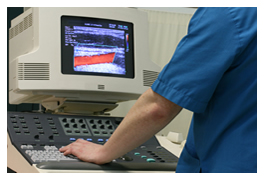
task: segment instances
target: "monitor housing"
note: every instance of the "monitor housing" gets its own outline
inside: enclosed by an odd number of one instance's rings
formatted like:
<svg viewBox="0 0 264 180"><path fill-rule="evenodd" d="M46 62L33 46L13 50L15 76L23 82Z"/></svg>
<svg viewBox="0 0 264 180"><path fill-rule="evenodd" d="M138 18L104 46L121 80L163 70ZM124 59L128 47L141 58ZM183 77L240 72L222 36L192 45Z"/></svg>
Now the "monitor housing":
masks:
<svg viewBox="0 0 264 180"><path fill-rule="evenodd" d="M34 7L27 10L22 14L11 21L11 27L9 30L9 100L10 104L30 103L40 103L49 110L57 112L85 113L90 112L103 112L108 111L116 107L118 102L137 99L142 93L150 87L157 77L160 68L150 60L149 56L148 39L148 18L146 13L136 9L130 8L48 8L40 8Z"/></svg>

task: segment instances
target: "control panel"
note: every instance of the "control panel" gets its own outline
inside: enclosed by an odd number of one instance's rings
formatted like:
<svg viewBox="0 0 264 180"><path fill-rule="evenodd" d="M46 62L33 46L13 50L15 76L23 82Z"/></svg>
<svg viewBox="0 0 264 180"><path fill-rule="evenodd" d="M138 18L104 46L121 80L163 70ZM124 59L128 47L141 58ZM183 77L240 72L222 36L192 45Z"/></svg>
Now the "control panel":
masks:
<svg viewBox="0 0 264 180"><path fill-rule="evenodd" d="M8 112L7 117L8 133L12 143L16 148L30 164L37 164L37 167L41 169L73 169L100 170L104 169L109 170L152 170L175 171L178 159L179 158L168 151L159 144L155 137L152 138L137 148L105 165L98 165L81 161L72 155L66 156L59 152L59 148L75 141L80 138L94 143L103 144L108 141L109 138L114 131L121 122L123 117L91 116L63 115L51 114L31 113L13 112Z"/></svg>

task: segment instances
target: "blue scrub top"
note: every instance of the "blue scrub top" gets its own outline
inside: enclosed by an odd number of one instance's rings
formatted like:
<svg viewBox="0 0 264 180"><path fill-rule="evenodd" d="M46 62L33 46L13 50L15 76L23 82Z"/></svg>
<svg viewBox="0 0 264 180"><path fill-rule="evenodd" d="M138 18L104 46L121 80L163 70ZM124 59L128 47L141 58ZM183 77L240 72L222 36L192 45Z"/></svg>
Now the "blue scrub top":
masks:
<svg viewBox="0 0 264 180"><path fill-rule="evenodd" d="M188 33L180 42L171 60L164 68L152 86L153 91L184 108L188 109L194 112L186 143L177 166L176 172L257 172L257 8L198 8L191 20L189 24Z"/></svg>

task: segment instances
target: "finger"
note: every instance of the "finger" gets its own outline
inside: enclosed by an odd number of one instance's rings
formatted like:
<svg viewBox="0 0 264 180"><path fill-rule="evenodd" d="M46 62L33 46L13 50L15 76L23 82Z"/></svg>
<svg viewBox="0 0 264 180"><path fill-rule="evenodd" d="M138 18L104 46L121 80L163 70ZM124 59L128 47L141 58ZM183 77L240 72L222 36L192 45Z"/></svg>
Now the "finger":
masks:
<svg viewBox="0 0 264 180"><path fill-rule="evenodd" d="M70 149L72 148L68 149L62 154L65 156L71 154L72 154L72 149Z"/></svg>
<svg viewBox="0 0 264 180"><path fill-rule="evenodd" d="M75 150L80 148L82 144L83 143L78 142L74 142L60 149L60 151L65 153L66 154L73 154L73 150L74 152Z"/></svg>
<svg viewBox="0 0 264 180"><path fill-rule="evenodd" d="M59 149L60 152L62 152L66 151L70 148L81 146L82 144L89 143L88 141L81 139L77 139L76 141L66 146Z"/></svg>
<svg viewBox="0 0 264 180"><path fill-rule="evenodd" d="M71 147L72 143L59 149L60 152L63 152L67 150Z"/></svg>
<svg viewBox="0 0 264 180"><path fill-rule="evenodd" d="M66 151L69 147L69 145L62 147L58 150L61 152L62 152Z"/></svg>
<svg viewBox="0 0 264 180"><path fill-rule="evenodd" d="M61 152L62 152L66 151L67 147L63 147L58 150Z"/></svg>

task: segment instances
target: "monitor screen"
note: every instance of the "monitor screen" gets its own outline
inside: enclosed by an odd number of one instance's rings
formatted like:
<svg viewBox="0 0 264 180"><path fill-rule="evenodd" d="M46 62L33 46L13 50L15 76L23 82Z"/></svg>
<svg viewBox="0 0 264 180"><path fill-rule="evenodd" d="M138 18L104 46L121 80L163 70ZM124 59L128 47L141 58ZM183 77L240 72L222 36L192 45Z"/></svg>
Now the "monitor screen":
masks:
<svg viewBox="0 0 264 180"><path fill-rule="evenodd" d="M134 65L133 32L133 24L129 22L125 22L98 18L66 16L61 16L61 58L62 68L61 70L63 74L89 75L122 77L127 78L134 78Z"/></svg>

